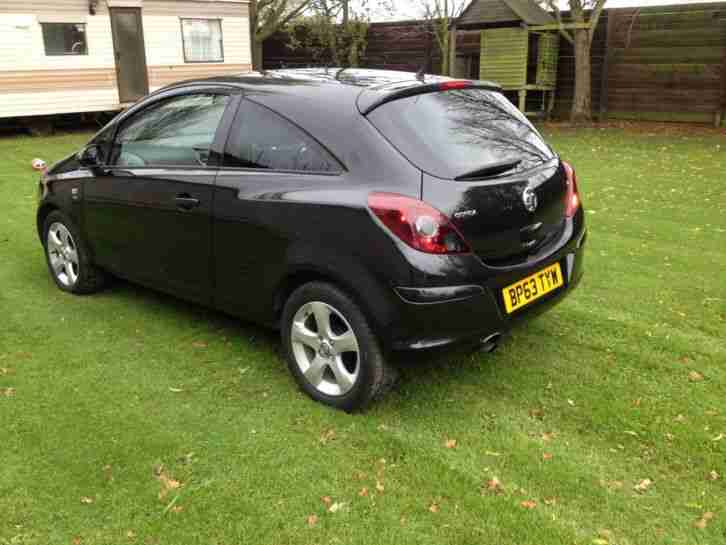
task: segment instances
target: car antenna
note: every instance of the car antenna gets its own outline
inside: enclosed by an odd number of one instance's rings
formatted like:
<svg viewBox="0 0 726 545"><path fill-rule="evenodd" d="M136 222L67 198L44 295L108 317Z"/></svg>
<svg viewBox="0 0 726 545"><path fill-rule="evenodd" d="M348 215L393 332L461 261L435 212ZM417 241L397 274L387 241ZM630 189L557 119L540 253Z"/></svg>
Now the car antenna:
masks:
<svg viewBox="0 0 726 545"><path fill-rule="evenodd" d="M416 79L422 82L425 82L425 66L421 66L421 67L417 73L416 74Z"/></svg>

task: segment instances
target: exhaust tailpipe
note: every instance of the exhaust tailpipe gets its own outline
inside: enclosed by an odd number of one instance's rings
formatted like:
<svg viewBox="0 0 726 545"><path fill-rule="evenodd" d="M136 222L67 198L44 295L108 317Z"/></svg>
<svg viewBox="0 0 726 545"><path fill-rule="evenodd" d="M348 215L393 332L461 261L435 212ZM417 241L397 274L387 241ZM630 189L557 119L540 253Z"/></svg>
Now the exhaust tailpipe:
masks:
<svg viewBox="0 0 726 545"><path fill-rule="evenodd" d="M481 350L486 353L491 353L495 351L499 345L502 335L501 333L497 332L483 338L481 341Z"/></svg>

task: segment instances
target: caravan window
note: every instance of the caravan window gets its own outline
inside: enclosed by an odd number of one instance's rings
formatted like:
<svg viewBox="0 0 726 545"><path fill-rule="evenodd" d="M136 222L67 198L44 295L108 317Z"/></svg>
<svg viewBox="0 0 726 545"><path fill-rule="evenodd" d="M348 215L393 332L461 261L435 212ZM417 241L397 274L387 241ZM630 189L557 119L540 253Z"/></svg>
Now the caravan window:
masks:
<svg viewBox="0 0 726 545"><path fill-rule="evenodd" d="M185 63L199 62L224 62L221 20L216 19L182 19L181 23Z"/></svg>
<svg viewBox="0 0 726 545"><path fill-rule="evenodd" d="M86 23L41 23L42 32L45 49L46 56L72 55L87 55L86 27Z"/></svg>

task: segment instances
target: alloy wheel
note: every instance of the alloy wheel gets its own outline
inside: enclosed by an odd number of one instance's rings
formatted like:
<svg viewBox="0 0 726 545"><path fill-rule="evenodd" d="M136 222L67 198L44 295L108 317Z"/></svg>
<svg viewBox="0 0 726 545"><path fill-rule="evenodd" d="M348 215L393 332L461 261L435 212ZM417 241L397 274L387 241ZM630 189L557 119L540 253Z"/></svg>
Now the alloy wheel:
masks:
<svg viewBox="0 0 726 545"><path fill-rule="evenodd" d="M360 352L357 338L350 324L338 310L326 303L315 301L304 304L295 314L290 332L292 350L296 363L305 379L320 392L329 396L342 396L351 390L356 383L360 370Z"/></svg>
<svg viewBox="0 0 726 545"><path fill-rule="evenodd" d="M79 260L77 247L70 232L64 224L56 222L50 225L47 235L47 250L50 264L54 274L58 281L64 286L71 287L77 282L79 274Z"/></svg>

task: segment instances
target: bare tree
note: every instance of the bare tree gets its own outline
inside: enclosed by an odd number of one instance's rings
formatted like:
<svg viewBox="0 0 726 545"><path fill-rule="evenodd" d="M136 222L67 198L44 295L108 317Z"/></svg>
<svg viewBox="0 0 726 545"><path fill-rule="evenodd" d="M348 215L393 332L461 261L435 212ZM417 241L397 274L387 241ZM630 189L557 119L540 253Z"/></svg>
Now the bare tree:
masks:
<svg viewBox="0 0 726 545"><path fill-rule="evenodd" d="M291 21L303 13L310 5L312 0L251 0L249 7L249 15L253 66L254 70L263 70L263 45L264 41Z"/></svg>
<svg viewBox="0 0 726 545"><path fill-rule="evenodd" d="M390 9L390 0L311 0L307 10L288 25L290 49L305 49L312 55L315 61L329 63L335 66L355 67L359 65L367 45L367 34L372 6L374 5L380 10Z"/></svg>
<svg viewBox="0 0 726 545"><path fill-rule="evenodd" d="M591 67L590 56L592 41L601 15L607 0L566 0L570 10L571 22L564 23L557 0L539 0L543 5L553 11L558 22L560 34L573 45L575 57L575 83L574 98L570 117L573 123L589 122L592 118L591 105Z"/></svg>
<svg viewBox="0 0 726 545"><path fill-rule="evenodd" d="M420 0L422 8L422 14L424 19L429 23L428 27L430 28L435 39L442 58L442 66L441 71L442 75L450 75L452 68L450 65L451 32L450 31L451 24L462 12L468 2L465 0Z"/></svg>

